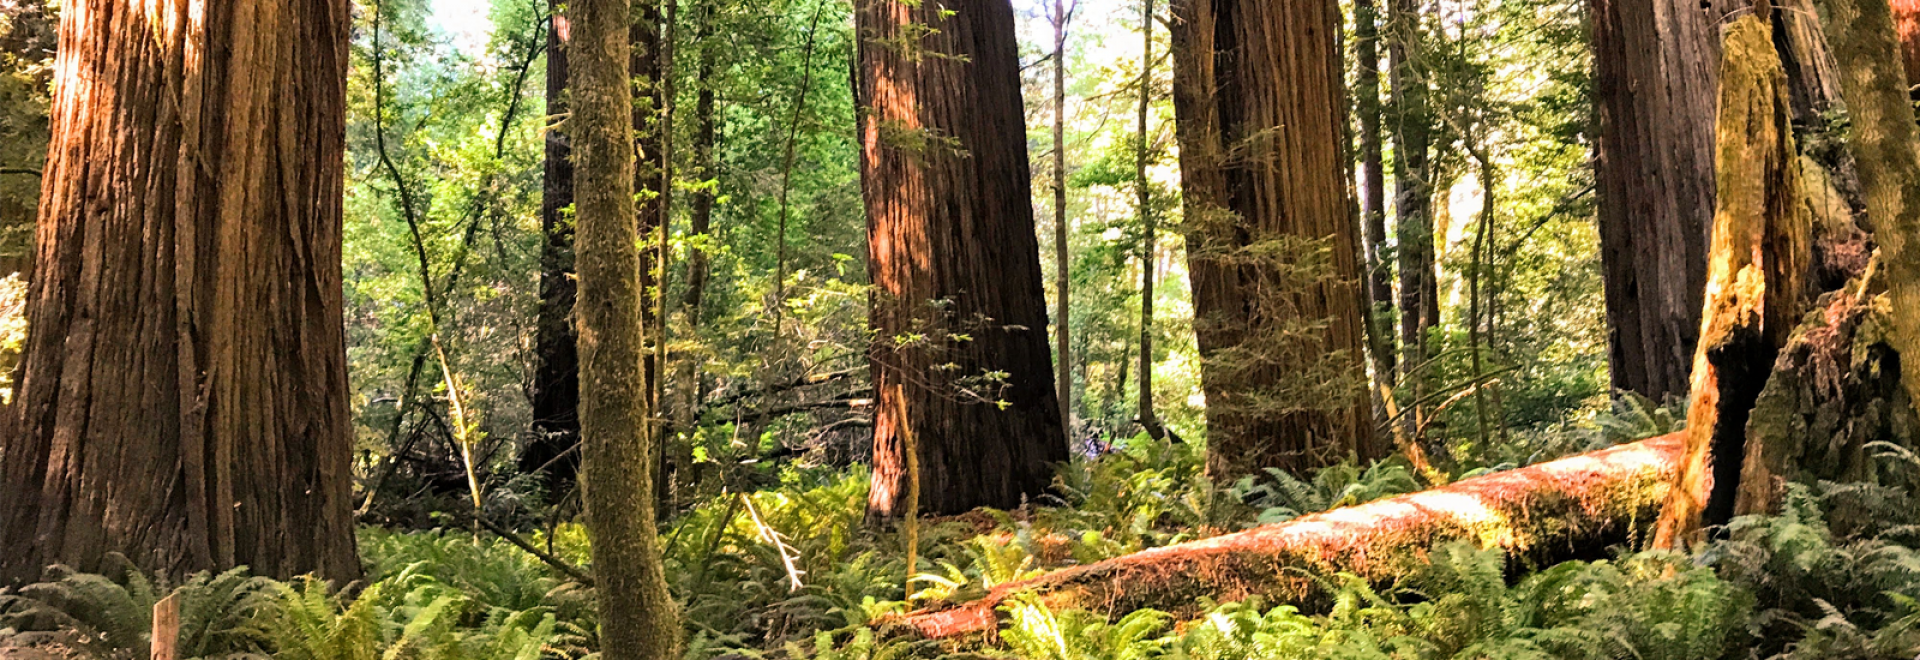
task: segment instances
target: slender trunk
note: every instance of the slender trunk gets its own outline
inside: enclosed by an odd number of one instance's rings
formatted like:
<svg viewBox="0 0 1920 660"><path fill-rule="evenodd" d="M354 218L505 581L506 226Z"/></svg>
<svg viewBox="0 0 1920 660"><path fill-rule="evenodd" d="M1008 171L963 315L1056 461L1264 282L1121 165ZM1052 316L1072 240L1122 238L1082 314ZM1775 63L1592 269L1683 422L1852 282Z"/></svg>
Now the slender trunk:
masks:
<svg viewBox="0 0 1920 660"><path fill-rule="evenodd" d="M1163 439L1165 432L1157 416L1154 400L1153 378L1156 271L1158 261L1156 216L1151 205L1151 183L1148 178L1151 145L1149 133L1152 94L1154 0L1143 0L1141 25L1143 44L1137 113L1136 176L1136 204L1143 230L1139 384L1138 397L1138 419L1145 432L1155 440Z"/></svg>
<svg viewBox="0 0 1920 660"><path fill-rule="evenodd" d="M694 42L699 50L694 108L693 183L689 197L688 250L685 291L679 305L684 332L695 338L702 323L703 304L711 271L711 257L705 246L711 240L712 220L717 194L715 189L717 170L714 152L718 139L715 79L719 48L712 43L715 26L715 2L703 2L697 15ZM684 355L677 364L678 402L673 428L689 432L698 423L703 396L700 380L700 358ZM681 443L672 447L674 465L686 465L691 460L690 449Z"/></svg>
<svg viewBox="0 0 1920 660"><path fill-rule="evenodd" d="M1900 47L1899 51L1905 74L1904 80L1909 88L1920 85L1920 80L1916 80L1916 76L1920 76L1920 0L1889 0L1895 35Z"/></svg>
<svg viewBox="0 0 1920 660"><path fill-rule="evenodd" d="M663 571L655 515L649 397L643 365L645 337L642 235L635 208L635 158L631 140L633 103L629 75L629 10L627 0L570 0L567 10L578 39L570 43L572 128L577 139L576 240L583 469L584 500L600 616L600 645L609 660L661 660L679 657L680 627ZM634 33L651 32L645 13Z"/></svg>
<svg viewBox="0 0 1920 660"><path fill-rule="evenodd" d="M1392 328L1394 306L1392 268L1384 259L1387 234L1381 103L1378 4L1376 0L1354 0L1357 66L1355 75L1354 106L1358 115L1362 189L1361 212L1365 237L1367 278L1370 310L1369 331L1375 376L1383 391L1390 392L1395 385L1398 366L1397 344Z"/></svg>
<svg viewBox="0 0 1920 660"><path fill-rule="evenodd" d="M1338 44L1339 11L1333 0L1179 0L1174 3L1175 100L1189 232L1187 242L1209 428L1209 471L1223 480L1273 467L1300 472L1352 458L1374 459L1386 452L1375 440L1364 366L1364 319L1356 222L1349 192L1342 65Z"/></svg>
<svg viewBox="0 0 1920 660"><path fill-rule="evenodd" d="M1403 356L1400 363L1415 402L1427 398L1432 383L1428 332L1440 324L1439 301L1434 242L1433 173L1430 161L1432 122L1428 71L1422 70L1424 39L1422 0L1387 0L1389 75L1393 105L1393 123L1396 233L1398 248L1400 331ZM1415 405L1408 421L1417 427L1424 417L1422 406Z"/></svg>
<svg viewBox="0 0 1920 660"><path fill-rule="evenodd" d="M902 437L909 433L917 445L926 511L951 515L982 506L1014 508L1047 490L1053 464L1068 458L1046 334L1047 311L1031 197L1014 14L1008 0L982 0L957 13L914 0L874 0L858 6L862 176L869 221L869 263L874 285L871 320L877 339L872 349L874 387L878 394L869 515L883 520L900 516L906 485ZM916 333L929 337L926 341L892 341Z"/></svg>
<svg viewBox="0 0 1920 660"><path fill-rule="evenodd" d="M143 569L172 575L247 565L257 574L286 578L311 572L342 583L359 577L350 500L352 436L344 336L341 258L344 145L350 9L344 0L291 3L218 3L199 0L158 0L133 11L123 1L83 0L63 6L52 113L53 140L42 186L36 268L27 303L30 328L15 399L0 440L0 584L32 579L52 562L101 571L108 553L121 553Z"/></svg>
<svg viewBox="0 0 1920 660"><path fill-rule="evenodd" d="M577 415L579 396L578 363L574 317L576 286L574 278L574 223L570 209L574 203L574 171L569 134L558 128L568 115L570 26L567 17L554 11L547 48L546 123L541 210L540 299L535 328L535 364L531 390L532 438L519 457L518 471L538 477L550 500L556 500L573 487L579 467L579 423Z"/></svg>
<svg viewBox="0 0 1920 660"><path fill-rule="evenodd" d="M776 272L772 309L774 332L776 338L782 335L786 293L785 284L788 268L788 228L790 217L790 199L793 171L797 163L797 145L813 81L813 60L821 16L827 3L823 1L816 4L809 25L803 49L801 86L795 99L783 148L783 159L781 185L778 200L779 213L776 234Z"/></svg>
<svg viewBox="0 0 1920 660"><path fill-rule="evenodd" d="M1610 334L1610 362L1613 387L1659 400L1688 393L1692 358L1698 342L1706 280L1710 222L1715 205L1713 131L1720 48L1718 36L1720 18L1744 2L1681 0L1593 0L1594 94L1599 127L1596 154L1598 217Z"/></svg>
<svg viewBox="0 0 1920 660"><path fill-rule="evenodd" d="M1071 268L1067 203L1067 182L1065 129L1066 125L1066 62L1067 28L1071 17L1065 0L1055 0L1053 8L1054 47L1053 96L1053 177L1052 186L1054 219L1056 308L1055 312L1056 356L1056 386L1061 407L1062 422L1071 437L1073 414L1073 359L1071 339Z"/></svg>

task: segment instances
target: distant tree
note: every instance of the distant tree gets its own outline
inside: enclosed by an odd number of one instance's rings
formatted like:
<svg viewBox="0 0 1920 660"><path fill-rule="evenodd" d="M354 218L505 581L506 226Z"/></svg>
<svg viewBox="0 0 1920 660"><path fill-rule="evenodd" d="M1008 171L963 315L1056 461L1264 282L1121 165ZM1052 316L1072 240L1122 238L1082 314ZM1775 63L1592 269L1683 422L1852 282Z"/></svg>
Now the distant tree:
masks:
<svg viewBox="0 0 1920 660"><path fill-rule="evenodd" d="M1434 123L1430 100L1432 82L1424 51L1423 0L1386 0L1390 83L1392 100L1388 131L1394 146L1394 200L1399 306L1401 358L1399 363L1414 396L1416 412L1408 421L1419 422L1418 401L1428 395L1431 381L1429 332L1440 325L1439 291L1434 240L1434 176L1431 145Z"/></svg>
<svg viewBox="0 0 1920 660"><path fill-rule="evenodd" d="M540 478L550 497L558 497L571 488L579 468L578 363L573 318L576 290L573 249L574 229L570 210L574 204L573 167L569 134L558 125L568 113L569 64L567 50L571 35L566 15L554 14L547 44L546 99L549 130L545 133L544 166L541 207L540 302L536 315L533 375L530 389L533 437L519 457L519 472Z"/></svg>
<svg viewBox="0 0 1920 660"><path fill-rule="evenodd" d="M1364 237L1366 279L1370 308L1369 331L1375 375L1389 389L1396 382L1398 363L1398 346L1393 329L1393 268L1386 260L1387 229L1382 124L1379 4L1376 0L1357 0L1354 4L1355 38L1355 87L1352 91L1359 132L1357 138L1361 188L1360 207Z"/></svg>
<svg viewBox="0 0 1920 660"><path fill-rule="evenodd" d="M572 0L566 8L573 37L569 42L571 128L574 140L576 213L575 252L578 280L577 320L580 367L580 415L583 461L581 476L599 611L601 649L609 660L661 660L679 657L680 631L675 604L667 590L655 515L653 424L648 390L642 368L644 345L641 226L636 224L635 157L632 140L633 89L629 77L629 3L625 0Z"/></svg>
<svg viewBox="0 0 1920 660"><path fill-rule="evenodd" d="M1033 211L1014 16L1008 0L975 0L944 5L903 0L872 0L857 7L863 182L869 221L869 267L874 287L871 321L876 336L871 358L878 394L870 514L883 519L906 514L908 446L916 446L923 486L922 510L955 514L983 506L1012 508L1045 491L1052 479L1051 465L1068 457L1048 346L1046 306Z"/></svg>
<svg viewBox="0 0 1920 660"><path fill-rule="evenodd" d="M124 1L84 0L63 7L51 148L39 217L38 254L28 308L30 329L17 396L0 433L0 582L33 578L49 562L97 571L107 553L122 553L144 569L176 574L245 565L261 574L285 578L309 572L343 582L359 576L350 503L352 435L343 330L341 255L345 114L350 6L345 0L258 4L165 0L132 11Z"/></svg>
<svg viewBox="0 0 1920 660"><path fill-rule="evenodd" d="M1382 457L1364 384L1364 295L1360 282L1358 226L1347 182L1346 116L1338 38L1340 17L1335 1L1183 0L1174 3L1175 104L1178 115L1192 285L1207 404L1209 471L1226 479L1272 467L1299 472L1348 459Z"/></svg>

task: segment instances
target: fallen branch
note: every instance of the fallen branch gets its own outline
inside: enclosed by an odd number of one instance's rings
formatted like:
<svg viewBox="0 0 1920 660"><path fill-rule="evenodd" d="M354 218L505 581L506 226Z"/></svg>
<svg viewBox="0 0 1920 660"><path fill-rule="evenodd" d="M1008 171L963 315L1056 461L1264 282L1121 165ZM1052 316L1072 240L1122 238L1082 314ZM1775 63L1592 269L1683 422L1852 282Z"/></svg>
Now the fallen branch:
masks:
<svg viewBox="0 0 1920 660"><path fill-rule="evenodd" d="M1028 594L1053 607L1119 613L1146 608L1192 614L1200 597L1229 602L1258 594L1274 601L1301 603L1319 596L1316 576L1346 571L1380 583L1408 573L1436 542L1465 541L1535 559L1562 557L1640 538L1657 516L1683 452L1686 435L1681 433L1459 482L1453 485L1322 513L1224 536L1150 550L998 587L980 600L910 614L896 621L931 639L992 631L998 627L997 608L1015 595Z"/></svg>

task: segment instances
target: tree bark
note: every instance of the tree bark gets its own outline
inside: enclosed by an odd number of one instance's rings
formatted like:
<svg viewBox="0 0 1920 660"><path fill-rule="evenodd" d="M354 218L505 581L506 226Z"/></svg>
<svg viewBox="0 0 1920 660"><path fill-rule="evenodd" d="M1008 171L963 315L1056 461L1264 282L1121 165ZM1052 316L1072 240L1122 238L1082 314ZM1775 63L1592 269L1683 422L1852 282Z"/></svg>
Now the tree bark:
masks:
<svg viewBox="0 0 1920 660"><path fill-rule="evenodd" d="M1920 80L1916 80L1914 76L1920 76L1920 0L1889 0L1897 38L1900 46L1900 59L1906 73L1905 81L1910 88L1920 84Z"/></svg>
<svg viewBox="0 0 1920 660"><path fill-rule="evenodd" d="M1505 550L1521 558L1541 563L1636 538L1659 508L1683 452L1684 436L1674 435L1464 481L1440 488L1335 510L1241 532L1137 553L997 587L982 599L904 616L899 622L924 637L941 638L992 631L998 627L997 607L1016 595L1027 595L1053 607L1120 613L1151 607L1181 615L1199 614L1203 595L1211 602L1229 602L1257 595L1274 602L1309 605L1325 597L1323 576L1343 571L1380 584L1405 576L1423 562L1429 547L1454 540Z"/></svg>
<svg viewBox="0 0 1920 660"><path fill-rule="evenodd" d="M1223 482L1270 466L1300 472L1354 457L1365 460L1384 456L1386 448L1376 441L1362 363L1365 345L1357 229L1346 176L1348 168L1337 5L1331 1L1183 0L1174 4L1175 98L1189 233L1187 239L1209 431L1208 470Z"/></svg>
<svg viewBox="0 0 1920 660"><path fill-rule="evenodd" d="M579 395L578 364L573 314L576 291L574 276L574 222L569 210L574 204L574 175L569 134L556 127L568 114L570 27L566 16L557 14L552 19L547 49L546 110L548 130L545 135L541 219L543 239L541 252L540 299L536 322L535 364L531 394L533 437L518 459L519 472L539 477L550 499L556 499L572 488L579 469L579 422L577 414Z"/></svg>
<svg viewBox="0 0 1920 660"><path fill-rule="evenodd" d="M1401 368L1411 387L1413 401L1425 400L1432 377L1426 363L1429 359L1428 332L1440 324L1439 294L1434 241L1433 173L1430 161L1430 145L1433 122L1429 105L1430 83L1428 72L1422 68L1424 39L1422 0L1387 0L1389 73L1392 101L1391 130L1394 146L1395 207L1400 317ZM1416 413L1407 418L1417 426L1422 415Z"/></svg>
<svg viewBox="0 0 1920 660"><path fill-rule="evenodd" d="M28 301L30 331L15 405L7 411L0 452L0 583L32 579L49 562L97 571L106 553L120 552L144 569L172 575L246 565L259 574L284 578L311 572L343 583L359 576L350 503L352 438L345 357L341 260L345 103L350 13L345 0L253 4L168 0L136 6L105 0L86 0L63 8L53 115L54 137L42 190L36 271Z"/></svg>
<svg viewBox="0 0 1920 660"><path fill-rule="evenodd" d="M1068 458L1046 333L1046 307L1031 196L1015 26L1008 0L969 0L941 5L900 0L874 0L857 7L863 186L869 221L869 269L874 283L871 322L876 334L871 356L878 402L869 515L882 520L902 515L906 488L903 434L914 438L924 483L922 509L947 515L980 507L1013 508L1045 491L1051 480L1051 464Z"/></svg>
<svg viewBox="0 0 1920 660"><path fill-rule="evenodd" d="M1157 238L1157 217L1152 207L1151 184L1148 178L1151 146L1149 131L1152 93L1154 0L1143 0L1141 29L1143 42L1142 70L1139 82L1137 114L1136 175L1136 204L1142 227L1142 272L1140 338L1140 375L1138 383L1138 419L1145 432L1156 441L1165 437L1166 432L1157 415L1154 398L1154 384L1155 338L1154 334L1156 285L1158 259Z"/></svg>
<svg viewBox="0 0 1920 660"><path fill-rule="evenodd" d="M1382 112L1380 92L1379 13L1377 0L1354 0L1356 64L1354 102L1359 128L1358 141L1361 175L1360 209L1364 232L1368 291L1370 352L1374 361L1375 378L1389 393L1395 384L1398 366L1398 348L1392 328L1395 303L1393 292L1393 271L1384 258L1387 238L1385 180L1382 135Z"/></svg>
<svg viewBox="0 0 1920 660"><path fill-rule="evenodd" d="M1920 329L1920 246L1913 241L1920 235L1920 158L1915 151L1915 117L1906 92L1907 73L1897 54L1899 43L1891 10L1884 0L1824 0L1820 4L1823 25L1840 73L1840 80L1852 127L1850 142L1874 235L1890 301L1890 345L1901 354L1901 378L1912 402L1920 402L1920 357Z"/></svg>
<svg viewBox="0 0 1920 660"><path fill-rule="evenodd" d="M1717 28L1726 12L1746 4L1733 0L1592 0L1596 106L1599 124L1596 164L1601 250L1610 331L1609 352L1613 387L1659 400L1688 393L1691 359L1698 341L1706 279L1709 222L1714 212L1713 125L1720 50Z"/></svg>
<svg viewBox="0 0 1920 660"><path fill-rule="evenodd" d="M600 616L600 645L609 660L678 659L681 628L664 577L655 515L653 441L649 390L643 368L646 324L641 313L647 293L642 284L641 226L636 221L632 86L630 82L629 8L627 0L571 0L566 11L576 38L570 41L572 127L576 141L576 238L578 347L581 385L580 415L583 458L582 485Z"/></svg>
<svg viewBox="0 0 1920 660"><path fill-rule="evenodd" d="M1660 517L1654 544L1664 548L1703 540L1702 528L1723 525L1733 518L1746 446L1748 416L1768 379L1776 359L1810 299L1811 221L1801 194L1800 161L1793 137L1786 79L1767 21L1749 13L1736 19L1726 28L1717 121L1717 200L1704 320L1693 368L1686 451L1678 481Z"/></svg>
<svg viewBox="0 0 1920 660"><path fill-rule="evenodd" d="M1070 437L1072 433L1073 411L1073 357L1071 339L1071 266L1067 201L1067 182L1065 128L1066 122L1066 61L1067 29L1072 16L1065 0L1054 0L1052 17L1054 30L1053 119L1052 189L1054 218L1056 311L1055 316L1056 388L1061 407L1061 421Z"/></svg>

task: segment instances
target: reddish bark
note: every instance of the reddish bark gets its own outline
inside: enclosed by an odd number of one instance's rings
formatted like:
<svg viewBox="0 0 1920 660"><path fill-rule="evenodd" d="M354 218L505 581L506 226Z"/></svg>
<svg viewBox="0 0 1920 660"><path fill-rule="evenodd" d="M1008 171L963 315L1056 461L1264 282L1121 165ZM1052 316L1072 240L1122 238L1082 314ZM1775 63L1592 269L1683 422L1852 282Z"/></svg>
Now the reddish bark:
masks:
<svg viewBox="0 0 1920 660"><path fill-rule="evenodd" d="M311 572L342 582L359 576L350 506L352 438L345 359L341 258L345 107L350 8L345 0L245 3L167 0L137 4L108 0L68 2L63 10L53 115L54 137L45 176L22 376L0 449L0 581L29 579L55 561L94 571L110 551L122 553L143 569L173 574L246 565L259 574L285 578Z"/></svg>
<svg viewBox="0 0 1920 660"><path fill-rule="evenodd" d="M902 439L913 438L923 476L921 509L934 513L958 513L978 507L1013 508L1045 491L1052 479L1051 465L1068 457L1047 339L1047 317L1031 193L1014 15L1007 0L965 0L948 4L875 0L857 8L863 185L869 220L869 264L874 286L871 323L877 334L872 353L877 408L870 514L883 519L904 514L907 481ZM1006 374L1004 384L983 377L995 372ZM902 340L924 334L924 341Z"/></svg>

